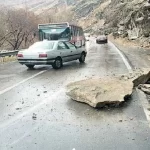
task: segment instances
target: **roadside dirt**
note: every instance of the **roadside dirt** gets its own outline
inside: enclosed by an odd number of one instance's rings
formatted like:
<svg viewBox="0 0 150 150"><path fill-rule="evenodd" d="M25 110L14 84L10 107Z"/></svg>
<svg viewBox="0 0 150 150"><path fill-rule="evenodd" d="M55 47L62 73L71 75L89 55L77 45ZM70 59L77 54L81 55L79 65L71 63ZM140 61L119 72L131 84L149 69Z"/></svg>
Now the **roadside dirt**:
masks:
<svg viewBox="0 0 150 150"><path fill-rule="evenodd" d="M110 41L114 42L112 43L118 43L116 44L121 45L125 47L132 47L137 48L141 48L141 46L139 45L140 44L135 41L131 41L126 38L120 38L120 37L115 39L112 35L109 35L108 37Z"/></svg>
<svg viewBox="0 0 150 150"><path fill-rule="evenodd" d="M143 69L144 68L150 68L150 48L144 48L142 47L138 44L136 42L127 40L128 39L118 38L114 39L114 38L111 34L108 38L112 43L116 45L116 46L124 55L125 56L132 67L132 69L139 68Z"/></svg>
<svg viewBox="0 0 150 150"><path fill-rule="evenodd" d="M10 56L12 57L6 56L8 57L0 57L0 64L8 62L16 61L17 59L17 57L15 56Z"/></svg>

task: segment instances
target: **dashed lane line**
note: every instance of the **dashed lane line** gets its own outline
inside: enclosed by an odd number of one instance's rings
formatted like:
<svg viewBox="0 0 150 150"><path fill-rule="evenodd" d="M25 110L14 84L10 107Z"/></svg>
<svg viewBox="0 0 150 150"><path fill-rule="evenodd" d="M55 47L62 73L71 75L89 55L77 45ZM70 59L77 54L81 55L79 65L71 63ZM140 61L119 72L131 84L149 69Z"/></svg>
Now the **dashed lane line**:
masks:
<svg viewBox="0 0 150 150"><path fill-rule="evenodd" d="M42 71L32 76L21 81L20 82L13 85L1 91L0 90L0 95L1 95L7 92L20 85L21 84L22 84L28 81L29 80L30 80L42 74L48 70L43 70L45 71Z"/></svg>

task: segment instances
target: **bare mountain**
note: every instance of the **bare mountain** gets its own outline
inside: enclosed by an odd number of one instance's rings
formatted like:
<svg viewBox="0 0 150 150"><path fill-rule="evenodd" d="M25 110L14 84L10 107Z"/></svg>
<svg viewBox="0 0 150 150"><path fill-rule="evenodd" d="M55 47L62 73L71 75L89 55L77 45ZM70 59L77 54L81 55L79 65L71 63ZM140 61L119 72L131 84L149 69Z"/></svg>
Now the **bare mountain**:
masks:
<svg viewBox="0 0 150 150"><path fill-rule="evenodd" d="M14 7L18 7L16 8L21 7L27 7L32 9L33 10L42 9L42 8L47 6L48 7L52 7L58 5L64 4L68 5L72 5L75 4L76 1L79 1L77 0L7 0L3 1L5 0L0 0L0 5L4 5Z"/></svg>

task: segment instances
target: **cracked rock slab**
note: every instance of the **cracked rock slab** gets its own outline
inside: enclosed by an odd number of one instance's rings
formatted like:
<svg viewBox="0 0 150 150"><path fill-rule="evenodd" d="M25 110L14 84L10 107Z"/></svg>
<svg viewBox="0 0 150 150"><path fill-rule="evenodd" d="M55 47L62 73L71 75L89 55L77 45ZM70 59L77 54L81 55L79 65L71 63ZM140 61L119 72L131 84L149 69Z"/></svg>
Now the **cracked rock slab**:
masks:
<svg viewBox="0 0 150 150"><path fill-rule="evenodd" d="M86 103L95 108L96 107L103 107L106 105L112 104L118 105L124 101L125 96L130 95L132 94L133 84L131 80L126 80L119 78L111 78L107 77L109 78L95 79L89 79L76 82L67 85L67 92L66 94L73 100L80 102Z"/></svg>

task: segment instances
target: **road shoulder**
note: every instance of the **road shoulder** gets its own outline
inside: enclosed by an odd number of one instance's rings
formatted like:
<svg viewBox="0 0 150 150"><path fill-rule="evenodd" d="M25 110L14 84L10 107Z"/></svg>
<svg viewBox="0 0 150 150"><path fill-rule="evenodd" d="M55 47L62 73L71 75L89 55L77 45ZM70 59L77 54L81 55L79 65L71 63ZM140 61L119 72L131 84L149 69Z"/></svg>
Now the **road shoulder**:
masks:
<svg viewBox="0 0 150 150"><path fill-rule="evenodd" d="M134 41L132 44L132 42L122 41L119 39L115 39L111 36L110 35L109 39L126 57L129 61L131 65L134 68L132 69L137 68L149 68L150 64L150 49L140 47L136 45L135 45Z"/></svg>

